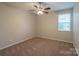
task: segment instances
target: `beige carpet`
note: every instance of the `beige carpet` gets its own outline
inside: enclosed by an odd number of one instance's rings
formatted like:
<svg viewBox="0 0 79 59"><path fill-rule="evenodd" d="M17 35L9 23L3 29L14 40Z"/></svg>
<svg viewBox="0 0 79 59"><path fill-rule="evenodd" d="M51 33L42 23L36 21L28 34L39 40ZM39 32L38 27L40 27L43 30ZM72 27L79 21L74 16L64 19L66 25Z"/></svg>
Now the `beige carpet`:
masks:
<svg viewBox="0 0 79 59"><path fill-rule="evenodd" d="M72 44L71 43L61 42L63 41L58 41L47 39L37 38L33 38L35 39L31 39L18 44L5 49L1 51L0 52L2 56L77 56L77 54Z"/></svg>

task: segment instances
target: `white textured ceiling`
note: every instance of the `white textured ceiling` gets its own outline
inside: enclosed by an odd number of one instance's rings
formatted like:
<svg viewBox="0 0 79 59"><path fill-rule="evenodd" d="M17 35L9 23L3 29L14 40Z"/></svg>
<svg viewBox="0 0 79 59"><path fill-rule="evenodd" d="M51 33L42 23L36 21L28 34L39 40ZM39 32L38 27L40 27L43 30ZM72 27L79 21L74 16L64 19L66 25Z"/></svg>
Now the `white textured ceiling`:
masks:
<svg viewBox="0 0 79 59"><path fill-rule="evenodd" d="M56 11L66 9L73 8L73 6L74 6L76 2L44 2L41 4L45 5L43 7L49 6L50 7L52 11ZM38 3L32 2L7 2L4 4L11 6L19 8L25 10L35 10L35 8L36 7L32 6L37 4L38 6Z"/></svg>
<svg viewBox="0 0 79 59"><path fill-rule="evenodd" d="M76 3L77 2L48 2L50 3L45 3L53 9L51 10L57 10L55 11L60 10L66 9L73 8Z"/></svg>

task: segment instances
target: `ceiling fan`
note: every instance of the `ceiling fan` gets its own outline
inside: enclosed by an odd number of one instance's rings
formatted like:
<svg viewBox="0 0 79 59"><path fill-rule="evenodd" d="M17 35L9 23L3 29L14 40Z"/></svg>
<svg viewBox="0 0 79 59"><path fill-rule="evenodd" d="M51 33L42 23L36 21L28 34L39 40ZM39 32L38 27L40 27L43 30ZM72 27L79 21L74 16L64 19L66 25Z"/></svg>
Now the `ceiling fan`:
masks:
<svg viewBox="0 0 79 59"><path fill-rule="evenodd" d="M47 8L42 7L42 2L38 2L38 5L34 5L34 6L37 10L37 14L44 14L42 13L48 14L50 9L52 8L48 7L45 7Z"/></svg>

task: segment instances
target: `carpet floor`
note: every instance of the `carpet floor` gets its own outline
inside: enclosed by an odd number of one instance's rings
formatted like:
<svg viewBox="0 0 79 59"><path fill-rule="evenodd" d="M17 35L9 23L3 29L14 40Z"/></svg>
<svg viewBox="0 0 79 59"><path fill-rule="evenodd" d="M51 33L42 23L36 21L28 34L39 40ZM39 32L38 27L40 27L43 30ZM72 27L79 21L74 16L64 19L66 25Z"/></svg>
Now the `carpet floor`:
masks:
<svg viewBox="0 0 79 59"><path fill-rule="evenodd" d="M61 41L52 40L48 39L40 38L36 38L28 40L27 40L23 42L12 46L7 48L0 51L0 54L3 56L77 56L77 54L73 46L73 44Z"/></svg>

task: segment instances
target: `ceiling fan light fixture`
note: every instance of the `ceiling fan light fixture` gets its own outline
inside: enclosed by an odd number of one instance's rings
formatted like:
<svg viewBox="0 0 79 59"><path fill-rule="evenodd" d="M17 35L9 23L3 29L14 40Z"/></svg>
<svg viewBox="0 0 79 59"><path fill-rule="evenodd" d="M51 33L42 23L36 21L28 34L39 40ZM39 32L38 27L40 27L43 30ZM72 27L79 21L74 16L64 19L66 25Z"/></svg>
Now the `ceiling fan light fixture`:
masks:
<svg viewBox="0 0 79 59"><path fill-rule="evenodd" d="M34 5L35 8L37 9L35 13L39 15L46 14L48 14L50 9L52 8L48 7L46 8L42 7L44 6L41 1L40 3L39 1L38 5Z"/></svg>
<svg viewBox="0 0 79 59"><path fill-rule="evenodd" d="M38 15L42 15L43 13L43 11L38 11L37 13Z"/></svg>

